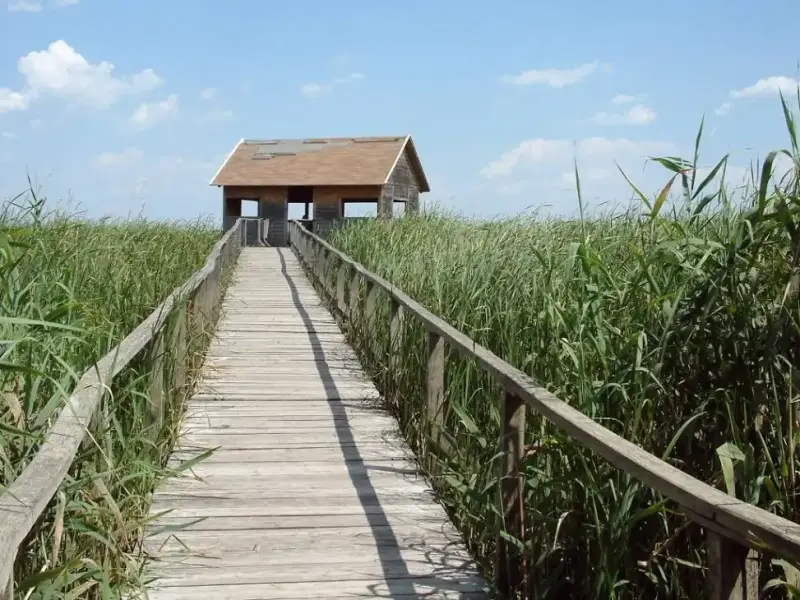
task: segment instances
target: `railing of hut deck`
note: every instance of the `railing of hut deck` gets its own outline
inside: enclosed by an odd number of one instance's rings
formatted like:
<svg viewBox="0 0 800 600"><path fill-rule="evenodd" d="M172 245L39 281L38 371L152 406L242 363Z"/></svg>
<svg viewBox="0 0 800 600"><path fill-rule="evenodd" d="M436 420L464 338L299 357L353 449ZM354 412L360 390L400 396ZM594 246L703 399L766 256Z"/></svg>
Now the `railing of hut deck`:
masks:
<svg viewBox="0 0 800 600"><path fill-rule="evenodd" d="M678 504L690 519L706 530L708 565L708 589L713 600L750 600L758 598L758 566L755 551L766 550L780 557L800 562L800 525L739 500L685 473L603 427L538 385L529 377L436 316L387 281L370 272L317 236L292 222L290 226L290 243L344 318L353 318L360 313L368 325L373 322L378 292L387 295L390 301L390 365L396 356L405 313L414 318L427 330L426 412L430 431L441 429L444 404L444 349L446 344L472 360L502 388L500 447L505 458L501 461L499 511L501 520L496 540L495 577L498 590L509 597L517 592L522 583L521 556L516 546L499 533L503 531L523 541L523 484L521 472L527 407L543 416L579 442L604 458L615 467L626 472ZM366 291L364 306L359 306L359 289L363 285Z"/></svg>
<svg viewBox="0 0 800 600"><path fill-rule="evenodd" d="M168 381L173 389L183 389L186 384L186 367L193 350L189 343L198 339L196 332L209 331L218 317L224 275L234 264L245 239L244 220L238 219L216 244L209 255L204 266L178 287L139 325L117 346L83 374L52 426L48 431L40 448L29 464L0 497L0 600L11 600L14 591L13 568L19 547L36 523L64 480L86 435L103 394L113 389L114 378L136 357L148 350L155 364L150 376L150 415L154 427L159 427L163 417L164 384ZM169 373L165 372L168 354L172 358Z"/></svg>

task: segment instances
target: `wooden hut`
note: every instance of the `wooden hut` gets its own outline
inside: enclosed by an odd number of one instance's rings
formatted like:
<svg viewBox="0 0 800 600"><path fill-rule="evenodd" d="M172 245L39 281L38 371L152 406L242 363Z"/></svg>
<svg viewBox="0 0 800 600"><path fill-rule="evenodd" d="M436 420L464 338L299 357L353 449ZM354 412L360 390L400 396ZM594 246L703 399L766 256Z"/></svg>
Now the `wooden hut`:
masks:
<svg viewBox="0 0 800 600"><path fill-rule="evenodd" d="M287 245L288 203L305 204L305 216L316 234L325 234L336 221L345 218L347 205L354 203L376 203L378 218L392 216L394 202L405 203L405 212L413 214L419 211L419 195L431 190L410 135L404 136L265 140L240 140L209 183L223 189L223 228L229 228L242 213L242 200L258 201L258 216L269 220L269 229L265 237L271 246ZM313 219L309 212L313 206Z"/></svg>

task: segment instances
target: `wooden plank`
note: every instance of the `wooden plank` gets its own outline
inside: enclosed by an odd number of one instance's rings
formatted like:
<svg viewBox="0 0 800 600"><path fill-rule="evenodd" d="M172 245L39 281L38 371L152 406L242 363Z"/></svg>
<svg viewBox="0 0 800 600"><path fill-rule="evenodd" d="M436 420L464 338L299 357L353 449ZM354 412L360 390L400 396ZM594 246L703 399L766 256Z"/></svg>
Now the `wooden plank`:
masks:
<svg viewBox="0 0 800 600"><path fill-rule="evenodd" d="M283 565L279 568L265 569L252 566L245 568L234 568L230 561L224 561L220 566L187 566L185 561L158 569L153 569L153 575L161 575L161 579L156 583L157 587L182 586L188 573L192 586L272 584L286 584L307 582L378 581L393 580L394 585L403 584L407 581L419 578L425 579L433 576L443 584L452 585L472 581L469 577L447 566L435 567L424 558L418 561L392 560L378 561L366 564L362 561L355 564L347 563L308 563L299 555L295 564Z"/></svg>
<svg viewBox="0 0 800 600"><path fill-rule="evenodd" d="M425 598L427 600L466 600L486 597L485 592L475 592L473 582L446 583L435 577L413 579L402 583L391 583L381 579L368 579L359 581L307 582L296 583L221 585L154 588L149 597L161 600L195 600L199 598L207 598L217 600L285 600L326 598L331 600L369 598L390 598L398 600Z"/></svg>
<svg viewBox="0 0 800 600"><path fill-rule="evenodd" d="M382 586L395 597L416 597L428 582L448 591L436 597L486 597L486 584L463 543L399 433L396 421L382 409L380 396L300 268L296 257L285 250L248 248L244 250L204 367L202 376L188 405L179 440L167 466L175 467L214 447L212 454L180 476L166 479L156 491L150 512L155 518L144 544L155 560L148 568L166 577L148 590L154 600L176 597L243 598L323 598L371 596ZM334 293L341 293L343 277L338 275Z"/></svg>

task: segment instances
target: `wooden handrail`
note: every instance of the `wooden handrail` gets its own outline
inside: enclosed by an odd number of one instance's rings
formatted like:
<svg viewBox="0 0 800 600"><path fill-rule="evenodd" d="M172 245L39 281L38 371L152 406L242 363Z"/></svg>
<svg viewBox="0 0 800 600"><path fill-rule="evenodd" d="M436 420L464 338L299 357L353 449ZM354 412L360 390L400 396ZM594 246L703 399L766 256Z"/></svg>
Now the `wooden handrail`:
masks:
<svg viewBox="0 0 800 600"><path fill-rule="evenodd" d="M203 267L179 286L143 321L114 348L82 375L52 426L47 432L41 446L33 459L0 497L0 600L13 597L13 567L19 546L33 527L65 478L79 448L87 433L91 419L103 394L108 390L115 376L161 332L174 308L193 298L201 311L209 315L215 311L221 285L222 270L232 265L242 245L242 218L235 223L214 246Z"/></svg>
<svg viewBox="0 0 800 600"><path fill-rule="evenodd" d="M800 525L735 498L685 473L604 427L558 398L531 378L432 313L389 282L369 271L319 237L293 221L290 225L290 243L316 276L322 279L324 289L331 294L326 276L334 259L353 272L353 276L388 295L392 303L421 322L429 334L429 365L443 362L434 354L441 352L436 343L440 338L489 373L504 390L502 403L500 443L506 455L501 476L501 511L506 532L522 540L521 506L522 498L521 466L524 429L524 405L528 406L613 465L679 504L689 518L709 530L709 585L713 599L756 598L757 589L752 579L752 560L747 560L747 549L768 550L781 557L800 562ZM510 594L518 583L518 576L511 572L505 557L516 552L515 547L498 534L497 585L501 592ZM428 380L440 381L441 375L428 373ZM336 303L340 308L345 301L339 296Z"/></svg>

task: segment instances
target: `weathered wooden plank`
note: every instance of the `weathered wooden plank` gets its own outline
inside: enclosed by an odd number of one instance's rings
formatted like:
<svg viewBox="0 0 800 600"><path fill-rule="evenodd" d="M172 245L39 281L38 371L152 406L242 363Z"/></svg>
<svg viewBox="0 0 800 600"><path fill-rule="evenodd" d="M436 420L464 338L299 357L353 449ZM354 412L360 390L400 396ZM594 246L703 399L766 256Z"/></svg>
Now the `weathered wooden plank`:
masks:
<svg viewBox="0 0 800 600"><path fill-rule="evenodd" d="M161 577L155 586L164 587L182 585L188 573L192 586L260 584L278 584L312 582L372 581L393 580L395 585L405 585L407 581L416 578L431 578L432 575L442 582L437 585L450 585L470 582L470 577L447 566L435 567L428 561L387 560L364 564L336 563L332 565L325 562L316 565L305 561L302 556L297 556L297 563L267 570L260 568L249 567L244 569L236 568L226 560L223 564L228 568L210 568L206 566L187 566L181 563L152 571L153 575Z"/></svg>
<svg viewBox="0 0 800 600"><path fill-rule="evenodd" d="M422 475L393 418L380 408L380 395L360 367L359 362L292 255L284 250L244 249L238 267L239 277L231 288L199 382L189 403L178 442L168 466L175 467L206 449L217 449L182 476L168 479L155 491L151 514L171 511L155 520L151 532L167 527L144 542L167 578L151 588L149 596L155 600L174 597L265 598L361 596L383 585L397 597L417 597L416 585L435 580L455 597L485 597L485 584L462 541ZM343 269L334 282L324 280L345 309L347 279ZM335 266L332 256L319 261L326 270Z"/></svg>
<svg viewBox="0 0 800 600"><path fill-rule="evenodd" d="M476 592L474 583L470 581L454 583L446 583L435 577L412 579L403 584L391 583L383 579L367 579L359 581L307 582L296 583L221 585L154 588L149 597L161 600L195 600L200 597L218 600L288 600L318 598L325 598L333 600L352 600L360 598L391 598L395 600L407 600L423 598L427 600L467 600L486 597L485 592ZM402 591L394 590L401 586Z"/></svg>

